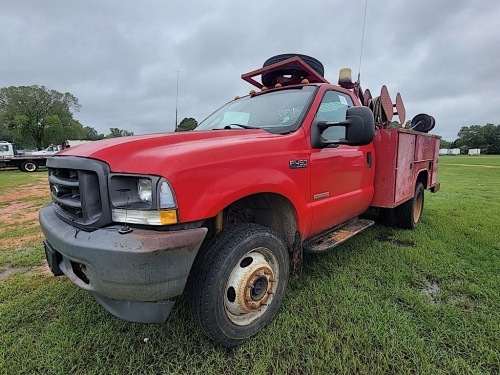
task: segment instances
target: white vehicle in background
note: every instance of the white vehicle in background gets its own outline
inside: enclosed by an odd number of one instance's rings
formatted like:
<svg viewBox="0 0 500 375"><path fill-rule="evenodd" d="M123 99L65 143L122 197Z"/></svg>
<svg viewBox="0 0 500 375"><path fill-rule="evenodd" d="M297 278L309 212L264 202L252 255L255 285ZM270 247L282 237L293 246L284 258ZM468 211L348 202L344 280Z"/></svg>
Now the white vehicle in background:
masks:
<svg viewBox="0 0 500 375"><path fill-rule="evenodd" d="M22 171L27 172L33 172L37 171L40 166L45 166L47 158L52 155L34 155L32 154L28 155L26 154L20 155L16 148L12 143L4 141L0 141L0 168L12 167L16 167Z"/></svg>
<svg viewBox="0 0 500 375"><path fill-rule="evenodd" d="M24 172L36 172L40 166L45 166L47 159L63 149L69 147L75 147L81 144L87 143L93 141L79 140L67 140L61 145L52 145L43 150L29 153L23 153L21 154L13 143L5 141L0 141L0 168L15 167Z"/></svg>
<svg viewBox="0 0 500 375"><path fill-rule="evenodd" d="M51 156L55 154L60 151L61 151L62 148L61 145L52 145L43 150L39 151L35 151L30 153L30 155L42 155Z"/></svg>
<svg viewBox="0 0 500 375"><path fill-rule="evenodd" d="M62 149L64 149L70 147L74 147L79 145L88 143L94 141L88 140L65 140L67 141L63 142Z"/></svg>

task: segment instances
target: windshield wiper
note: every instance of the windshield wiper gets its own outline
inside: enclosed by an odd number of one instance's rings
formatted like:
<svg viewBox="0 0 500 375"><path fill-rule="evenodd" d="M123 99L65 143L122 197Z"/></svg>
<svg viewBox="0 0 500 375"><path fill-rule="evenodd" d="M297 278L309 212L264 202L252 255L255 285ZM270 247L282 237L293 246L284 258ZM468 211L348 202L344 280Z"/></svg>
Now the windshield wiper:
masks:
<svg viewBox="0 0 500 375"><path fill-rule="evenodd" d="M233 123L225 126L224 129L231 129L231 126L237 126L246 129L260 129L259 127L255 127L247 125L240 124L234 123Z"/></svg>

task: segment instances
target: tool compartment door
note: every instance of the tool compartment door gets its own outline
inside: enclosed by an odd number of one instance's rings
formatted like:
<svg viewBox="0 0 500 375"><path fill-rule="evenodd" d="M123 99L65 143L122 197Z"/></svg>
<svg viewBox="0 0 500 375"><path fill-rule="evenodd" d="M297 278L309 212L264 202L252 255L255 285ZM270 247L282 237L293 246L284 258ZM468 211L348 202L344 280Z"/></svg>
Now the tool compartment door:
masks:
<svg viewBox="0 0 500 375"><path fill-rule="evenodd" d="M377 129L374 141L374 146L376 154L376 163L374 187L375 193L371 206L376 207L381 207L392 208L413 195L414 185L413 167L414 167L415 146L416 138L415 134L408 132L402 132L398 129Z"/></svg>
<svg viewBox="0 0 500 375"><path fill-rule="evenodd" d="M397 204L410 198L413 197L415 188L414 177L414 161L415 149L416 135L398 132L398 139L397 158L395 182L394 203Z"/></svg>
<svg viewBox="0 0 500 375"><path fill-rule="evenodd" d="M374 141L374 146L376 154L376 163L374 188L375 192L371 207L379 207L392 208L413 197L417 177L420 172L426 172L429 177L426 188L430 188L437 183L437 159L439 148L440 137L438 136L405 129L377 129Z"/></svg>

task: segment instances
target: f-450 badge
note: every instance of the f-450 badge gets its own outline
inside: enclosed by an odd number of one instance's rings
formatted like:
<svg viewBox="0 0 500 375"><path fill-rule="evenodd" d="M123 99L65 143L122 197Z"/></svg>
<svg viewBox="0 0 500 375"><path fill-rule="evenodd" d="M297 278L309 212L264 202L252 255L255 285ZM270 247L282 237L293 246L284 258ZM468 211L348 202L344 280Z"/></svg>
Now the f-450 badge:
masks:
<svg viewBox="0 0 500 375"><path fill-rule="evenodd" d="M289 163L290 169L296 169L303 168L307 168L307 164L308 164L307 160L290 160Z"/></svg>

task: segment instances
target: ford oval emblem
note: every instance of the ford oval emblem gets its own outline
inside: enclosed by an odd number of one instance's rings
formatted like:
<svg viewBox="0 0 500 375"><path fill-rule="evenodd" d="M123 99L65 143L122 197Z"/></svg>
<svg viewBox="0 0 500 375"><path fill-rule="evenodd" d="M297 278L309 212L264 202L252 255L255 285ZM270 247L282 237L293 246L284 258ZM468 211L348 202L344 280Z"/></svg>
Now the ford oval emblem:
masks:
<svg viewBox="0 0 500 375"><path fill-rule="evenodd" d="M58 197L58 196L60 192L60 190L58 186L54 184L54 186L53 184L51 188L53 195L54 193L54 196Z"/></svg>

